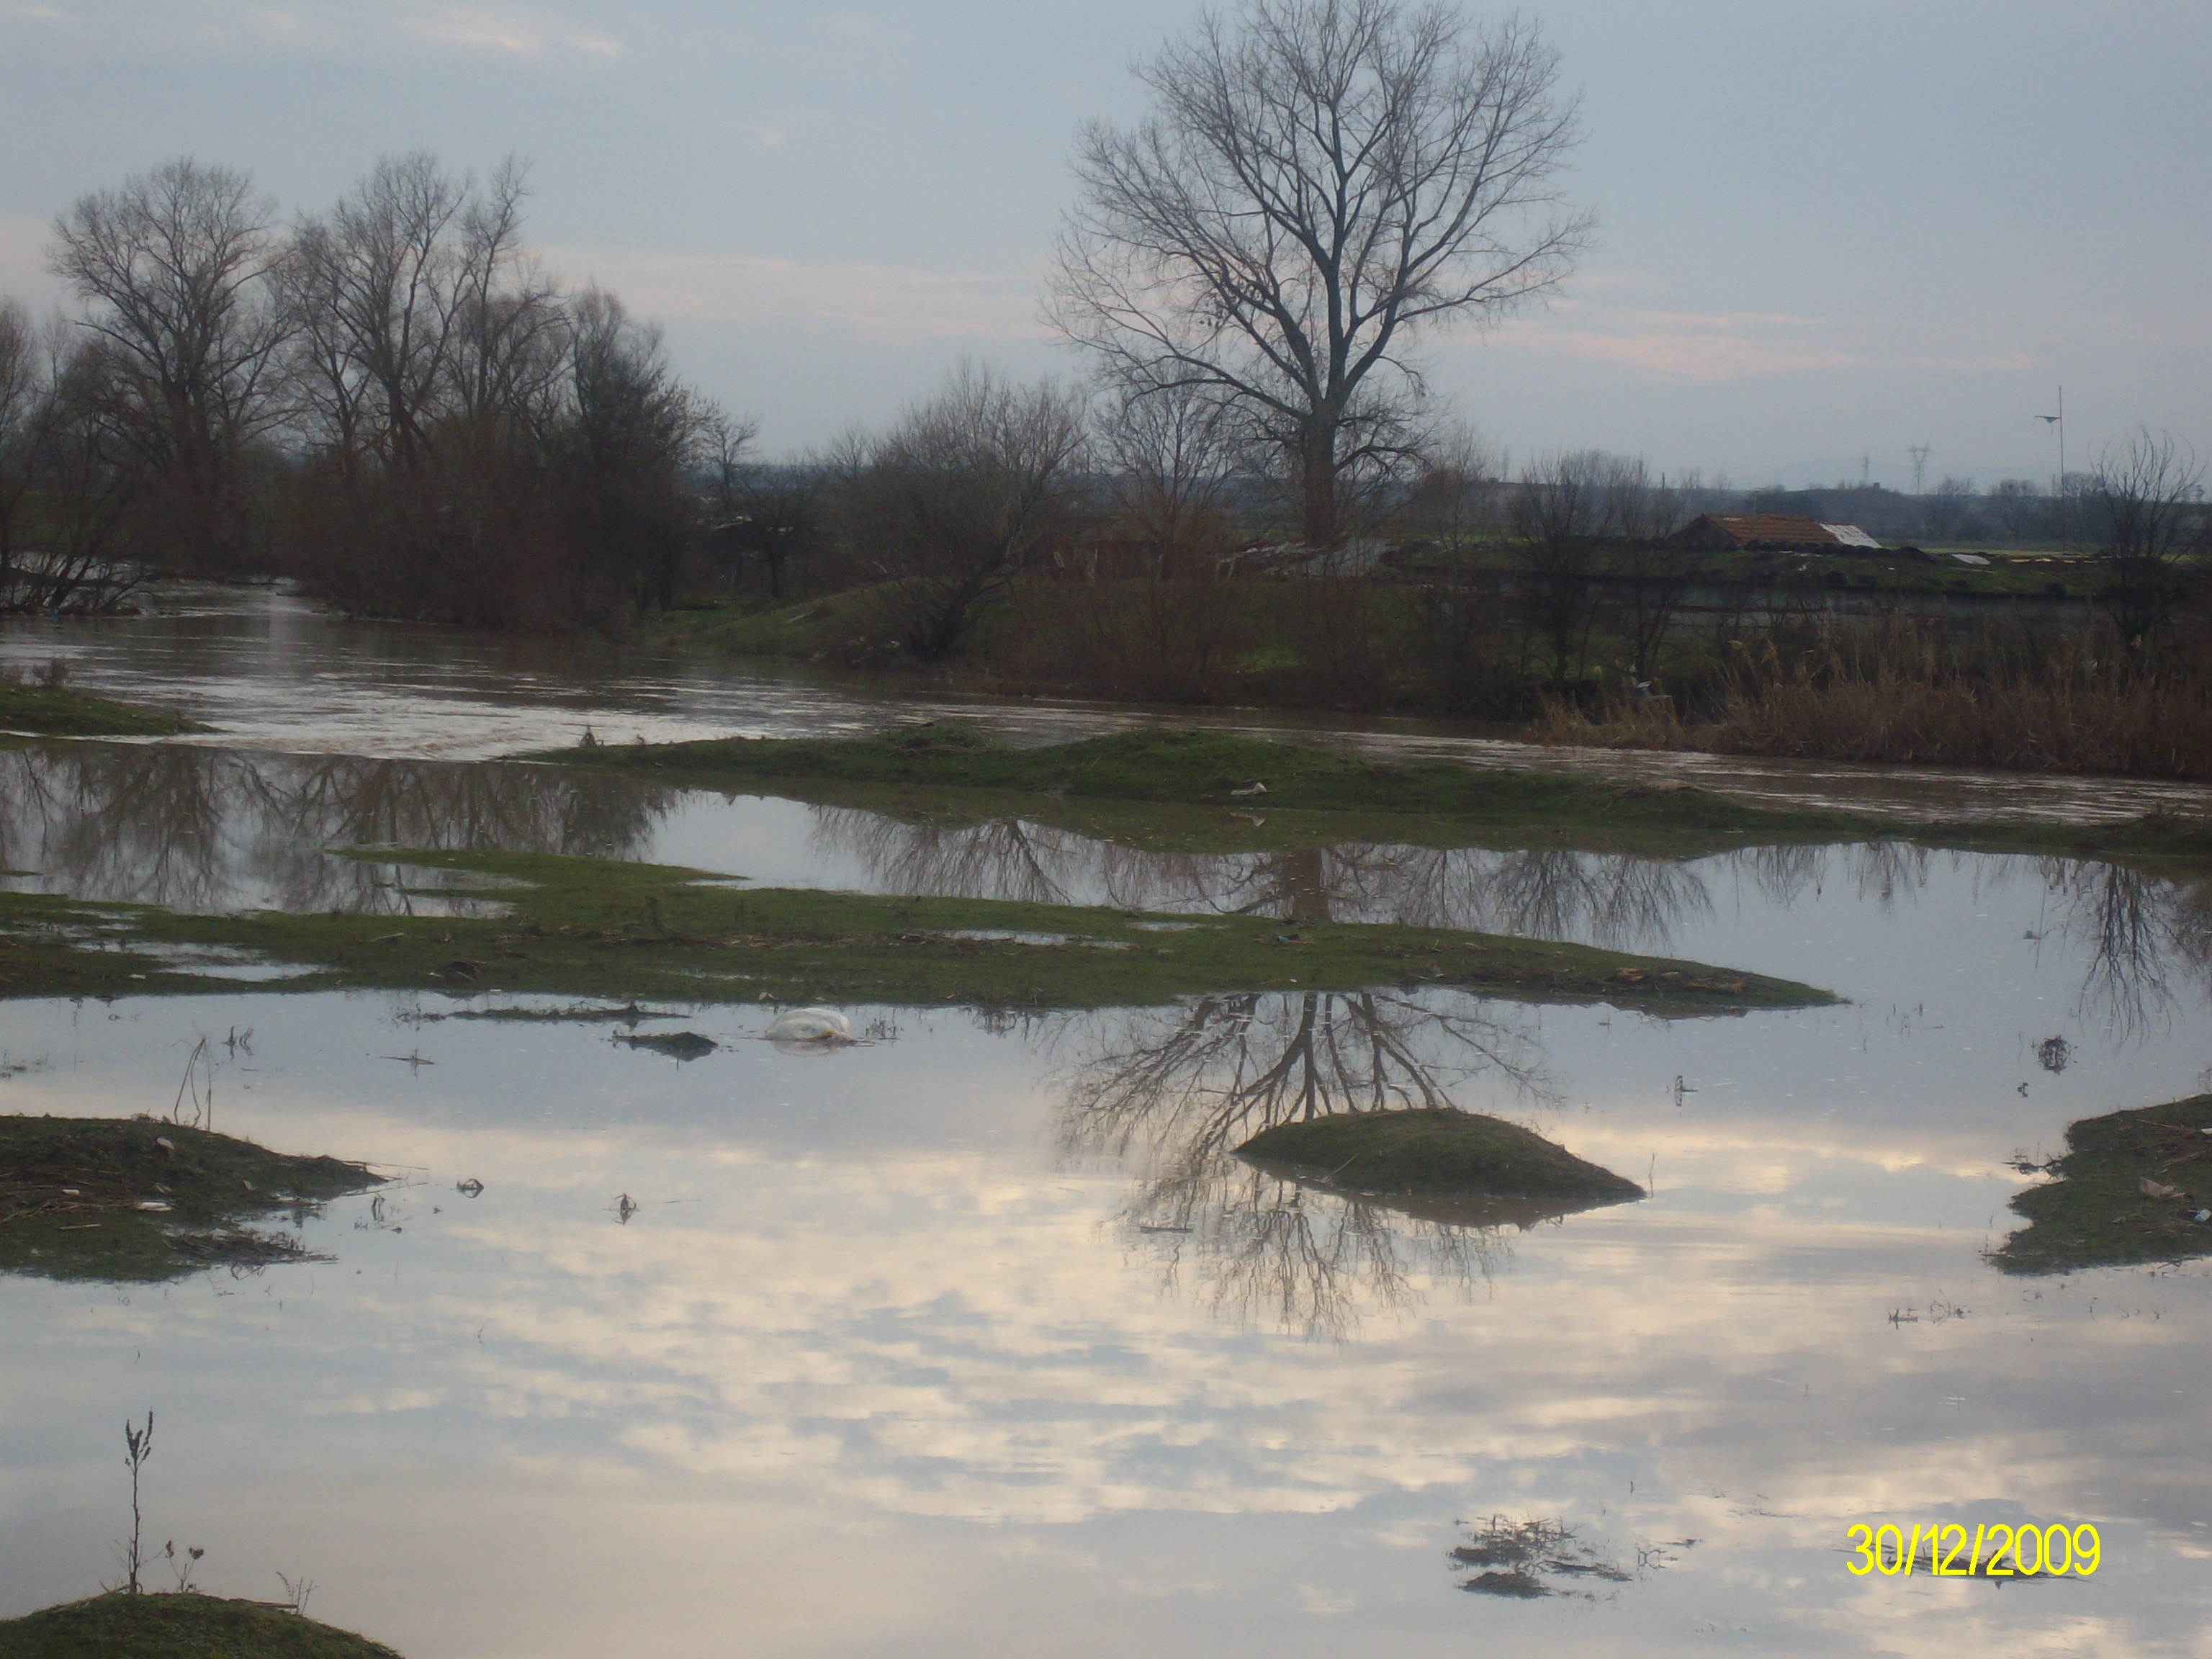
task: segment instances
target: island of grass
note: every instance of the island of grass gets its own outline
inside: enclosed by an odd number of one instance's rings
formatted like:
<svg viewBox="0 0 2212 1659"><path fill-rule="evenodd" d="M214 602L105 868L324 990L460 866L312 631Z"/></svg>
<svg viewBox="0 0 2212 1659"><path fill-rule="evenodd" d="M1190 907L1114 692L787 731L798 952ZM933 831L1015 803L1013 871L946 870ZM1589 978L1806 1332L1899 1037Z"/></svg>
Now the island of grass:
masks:
<svg viewBox="0 0 2212 1659"><path fill-rule="evenodd" d="M179 713L96 697L61 684L24 683L0 678L0 732L58 737L163 737L208 729L183 718Z"/></svg>
<svg viewBox="0 0 2212 1659"><path fill-rule="evenodd" d="M277 1606L197 1594L107 1594L0 1622L0 1659L401 1659L394 1650L367 1638L324 1625Z"/></svg>
<svg viewBox="0 0 2212 1659"><path fill-rule="evenodd" d="M1413 1108L1335 1114L1279 1124L1261 1132L1236 1150L1248 1160L1344 1193L1382 1198L1468 1203L1510 1220L1515 1206L1544 1216L1643 1198L1638 1185L1576 1156L1525 1127L1492 1116L1448 1108Z"/></svg>
<svg viewBox="0 0 2212 1659"><path fill-rule="evenodd" d="M2011 1273L2039 1273L2212 1255L2212 1224L2194 1218L2212 1205L2212 1094L2077 1121L2068 1127L2066 1152L2045 1167L2052 1180L2015 1195L2010 1206L2029 1223L1990 1253L1996 1265Z"/></svg>
<svg viewBox="0 0 2212 1659"><path fill-rule="evenodd" d="M379 851L362 857L500 878L507 915L461 918L280 913L204 915L33 894L0 893L0 997L115 995L231 988L234 982L196 967L210 948L292 967L291 975L261 981L261 991L386 988L472 996L494 989L591 999L1068 1008L1154 1005L1223 989L1321 992L1389 985L1449 987L1525 1001L1608 1003L1669 1015L1829 1005L1832 995L1790 981L1571 945L1437 928L1375 924L1285 924L1247 915L1176 919L1175 931L1158 930L1156 918L1102 908L739 888L698 872L605 860L538 854Z"/></svg>
<svg viewBox="0 0 2212 1659"><path fill-rule="evenodd" d="M361 1165L330 1158L283 1155L236 1138L152 1118L90 1119L15 1115L0 1118L0 1272L69 1280L160 1282L216 1266L259 1266L306 1259L296 1240L248 1224L380 1184L382 1179Z"/></svg>
<svg viewBox="0 0 2212 1659"><path fill-rule="evenodd" d="M1019 797L1025 813L1057 818L1051 803L1072 800L1206 809L1276 819L1275 839L1297 831L1280 817L1329 814L1334 833L1383 824L1398 838L1431 844L1553 845L1685 856L1747 842L1825 842L1892 838L1965 848L2194 860L2212 858L2212 825L2163 814L2108 824L1932 824L1832 811L1780 811L1686 787L1632 787L1547 771L1439 761L1392 763L1324 745L1199 729L1147 727L1025 749L957 721L907 724L854 738L722 738L672 744L594 744L521 757L562 766L624 771L702 787L772 789L779 794L897 811L967 799Z"/></svg>

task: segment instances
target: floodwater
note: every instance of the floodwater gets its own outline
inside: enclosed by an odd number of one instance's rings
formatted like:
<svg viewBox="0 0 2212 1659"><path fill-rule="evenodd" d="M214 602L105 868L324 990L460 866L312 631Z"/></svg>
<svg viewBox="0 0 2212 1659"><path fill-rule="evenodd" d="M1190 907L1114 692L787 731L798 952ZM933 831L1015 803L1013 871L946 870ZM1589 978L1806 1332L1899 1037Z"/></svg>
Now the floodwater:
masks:
<svg viewBox="0 0 2212 1659"><path fill-rule="evenodd" d="M206 908L421 904L400 866L329 858L331 845L510 846L653 858L764 883L1092 900L1169 911L1436 921L1661 951L1809 981L1850 1000L1826 1009L1674 1020L1425 993L1236 995L1079 1015L849 1008L868 1042L828 1055L781 1051L760 1009L661 1007L649 1022L463 1018L522 1000L237 991L194 999L0 1003L0 1110L89 1114L167 1110L198 1038L216 1038L215 1127L282 1149L374 1159L401 1183L298 1224L321 1261L129 1287L0 1279L0 1618L94 1589L128 1519L121 1419L157 1414L144 1492L149 1535L204 1547L206 1588L258 1597L311 1577L310 1612L423 1659L524 1656L1656 1653L2205 1655L2212 1602L2211 1261L2024 1279L1984 1260L2014 1221L2005 1206L2077 1118L2196 1093L2212 1056L2212 906L2201 886L2084 860L1971 856L1881 844L1742 851L1684 862L1353 844L1298 854L1148 854L1023 819L919 827L869 813L415 757L320 759L232 731L218 746L49 745L0 757L0 860L27 885ZM1267 1177L1229 1150L1293 1109L1437 1099L1510 1116L1652 1189L1644 1201L1551 1218L1402 1212ZM2094 1522L2103 1553L2094 1577L2016 1583L1852 1576L1851 1525ZM1549 1540L1531 1598L1468 1591L1481 1571L1451 1554L1508 1535ZM631 1031L700 1033L717 1047L688 1063L611 1040Z"/></svg>
<svg viewBox="0 0 2212 1659"><path fill-rule="evenodd" d="M283 590L175 584L148 591L141 616L100 622L15 619L0 627L0 664L26 669L61 658L83 688L182 712L216 730L198 740L225 747L394 758L477 759L575 744L588 731L604 741L672 741L720 736L844 736L919 717L968 719L1023 744L1063 740L1156 720L1334 742L1392 756L1549 769L1620 781L1690 782L1774 805L1831 806L1951 821L2025 815L2082 823L2137 816L2152 810L2212 811L2212 789L2204 786L1790 761L1540 748L1430 721L1284 714L1255 710L1134 712L1120 706L1058 700L1006 702L915 694L908 687L784 669L736 669L675 657L614 653L587 643L504 639L428 626L343 622Z"/></svg>

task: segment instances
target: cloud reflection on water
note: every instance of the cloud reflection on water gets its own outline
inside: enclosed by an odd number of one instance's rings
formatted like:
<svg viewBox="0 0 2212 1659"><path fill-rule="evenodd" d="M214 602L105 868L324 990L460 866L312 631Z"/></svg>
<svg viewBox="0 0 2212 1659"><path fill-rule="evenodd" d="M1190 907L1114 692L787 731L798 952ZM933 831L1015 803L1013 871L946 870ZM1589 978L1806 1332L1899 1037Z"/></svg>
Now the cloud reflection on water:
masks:
<svg viewBox="0 0 2212 1659"><path fill-rule="evenodd" d="M337 1267L120 1300L0 1285L10 1345L0 1359L0 1507L9 1534L40 1540L0 1565L0 1610L84 1586L112 1531L110 1420L153 1398L180 1435L168 1470L228 1573L309 1566L327 1587L319 1608L417 1656L717 1651L738 1617L759 1651L796 1654L826 1638L861 1651L1342 1650L1336 1607L1394 1652L1456 1652L1485 1636L1522 1651L1619 1650L1625 1629L1476 1603L1451 1589L1452 1517L1502 1511L1579 1518L1621 1544L1705 1540L1682 1563L1623 1593L1645 1650L1705 1651L1700 1620L1817 1652L2014 1650L2053 1639L2048 1601L1850 1581L1837 1551L1849 1520L2002 1510L2106 1522L2112 1575L2067 1592L2064 1639L2112 1651L2188 1652L2208 1598L2187 1524L2200 1510L2192 1380L2212 1358L2212 1287L2199 1273L2008 1287L1937 1206L1887 1214L1893 1160L2010 1133L1997 1105L1946 1085L1945 1113L1824 1119L1838 1091L1784 1106L1771 1082L1857 1046L1847 1016L1728 1022L1750 1103L1734 1108L1747 1146L1816 1123L1849 1164L1846 1207L1824 1216L1746 1212L1698 1188L1523 1235L1510 1261L1435 1255L1407 1217L1305 1197L1337 1281L1360 1285L1362 1322L1319 1343L1161 1279L1156 1253L1113 1249L1146 1152L1218 1130L1220 1079L1280 1075L1256 1103L1370 1098L1376 1042L1455 1094L1512 1086L1492 1053L1594 1104L1573 1140L1674 1149L1711 1128L1631 1085L1671 1062L1681 1027L1552 1010L1538 1028L1446 1042L1410 1010L1256 1008L1241 1043L1201 1024L1188 1115L1105 1109L1139 1167L1068 1167L1070 1069L1133 1055L1163 1030L1108 1013L1087 1024L986 1030L955 1015L908 1020L899 1040L807 1066L757 1041L758 1016L702 1017L726 1052L685 1068L608 1044L599 1030L449 1022L415 1028L435 1067L384 1065L393 999L252 996L123 1006L115 1023L55 1006L5 1010L6 1046L57 1061L8 1084L10 1103L127 1110L164 1085L175 1042L216 1009L256 1024L258 1065L226 1105L230 1127L285 1146L331 1146L422 1168L396 1234L329 1222ZM1969 1317L1892 1325L1887 1312L1942 1295ZM1914 1080L1912 1038L1876 1045L1883 1077ZM606 1212L617 1190L646 1206L625 1227ZM1473 1022L1479 1006L1437 996L1431 1007ZM481 1200L450 1195L462 1175L488 1180ZM2069 1079L2124 1075L2092 1055Z"/></svg>

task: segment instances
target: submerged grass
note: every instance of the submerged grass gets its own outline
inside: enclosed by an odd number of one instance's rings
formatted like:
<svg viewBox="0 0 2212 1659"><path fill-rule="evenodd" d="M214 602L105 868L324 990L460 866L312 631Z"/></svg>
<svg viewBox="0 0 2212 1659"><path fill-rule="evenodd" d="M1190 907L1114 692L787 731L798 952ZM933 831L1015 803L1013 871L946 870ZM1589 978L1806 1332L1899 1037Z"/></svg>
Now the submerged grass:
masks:
<svg viewBox="0 0 2212 1659"><path fill-rule="evenodd" d="M400 1659L392 1649L275 1606L191 1593L129 1595L112 1593L0 1622L0 1659Z"/></svg>
<svg viewBox="0 0 2212 1659"><path fill-rule="evenodd" d="M151 1118L87 1119L21 1116L0 1117L0 1271L65 1279L151 1282L182 1276L210 1266L257 1266L300 1258L300 1247L283 1235L254 1231L247 1222L381 1184L382 1180L362 1166L329 1158L283 1155L235 1138Z"/></svg>
<svg viewBox="0 0 2212 1659"><path fill-rule="evenodd" d="M1527 1128L1492 1116L1452 1109L1411 1109L1334 1114L1272 1126L1237 1148L1242 1158L1312 1176L1340 1190L1384 1194L1544 1200L1568 1207L1630 1200L1645 1195L1638 1185L1572 1154Z"/></svg>
<svg viewBox="0 0 2212 1659"><path fill-rule="evenodd" d="M2212 859L2212 824L2163 814L2107 824L1935 824L1834 811L1773 811L1692 787L1623 786L1523 769L1374 760L1321 745L1198 730L1151 727L1024 750L957 722L902 726L862 738L829 739L728 738L665 744L595 745L527 757L564 766L620 770L695 787L749 789L915 817L970 817L1006 811L1134 845L1206 851L1320 843L1369 836L1427 845L1552 847L1682 856L1748 844L1897 839L1970 850L2032 852L2195 862Z"/></svg>
<svg viewBox="0 0 2212 1659"><path fill-rule="evenodd" d="M173 956L178 947L220 946L298 966L293 977L261 982L258 990L399 988L471 995L490 989L599 999L1081 1007L1155 1004L1223 988L1323 990L1431 983L1532 1001L1599 1001L1669 1013L1829 1004L1831 994L1792 981L1586 947L1434 928L1355 924L1287 925L1239 915L1165 933L1139 925L1149 918L1110 909L981 900L882 896L792 890L745 890L687 869L531 854L422 852L401 854L409 864L506 878L510 914L494 919L258 913L212 917L26 894L0 894L0 996L138 994L228 986Z"/></svg>
<svg viewBox="0 0 2212 1659"><path fill-rule="evenodd" d="M2015 1195L2010 1206L2029 1223L1992 1252L1992 1259L2006 1271L2036 1273L2212 1255L2212 1224L2193 1218L2212 1204L2212 1094L2077 1121L2068 1127L2066 1152L2045 1168L2055 1179Z"/></svg>

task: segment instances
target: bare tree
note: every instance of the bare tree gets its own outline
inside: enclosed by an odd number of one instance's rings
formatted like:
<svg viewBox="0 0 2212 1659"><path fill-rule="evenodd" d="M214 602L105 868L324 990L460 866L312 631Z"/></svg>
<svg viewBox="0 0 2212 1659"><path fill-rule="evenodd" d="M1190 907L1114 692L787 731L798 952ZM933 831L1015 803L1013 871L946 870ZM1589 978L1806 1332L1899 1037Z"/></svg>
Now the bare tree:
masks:
<svg viewBox="0 0 2212 1659"><path fill-rule="evenodd" d="M592 285L571 305L568 356L571 414L562 446L562 489L574 507L572 534L586 581L620 599L665 608L672 604L696 507L685 481L696 458L704 406L673 374L659 325L636 323L617 296Z"/></svg>
<svg viewBox="0 0 2212 1659"><path fill-rule="evenodd" d="M1413 352L1422 337L1458 323L1491 321L1561 283L1588 240L1594 221L1564 210L1558 175L1577 136L1577 101L1558 95L1557 55L1531 23L1474 27L1443 5L1405 6L1397 0L1248 0L1229 18L1215 13L1134 71L1154 96L1154 113L1131 131L1095 122L1082 134L1074 166L1080 192L1060 234L1047 316L1060 332L1097 354L1108 377L1140 395L1188 387L1212 399L1285 459L1308 544L1331 545L1343 532L1346 486L1410 453L1424 386Z"/></svg>
<svg viewBox="0 0 2212 1659"><path fill-rule="evenodd" d="M1468 544L1496 529L1509 457L1474 426L1459 421L1434 434L1416 459L1414 475L1407 495L1405 519L1410 530L1437 542L1447 555L1462 551Z"/></svg>
<svg viewBox="0 0 2212 1659"><path fill-rule="evenodd" d="M118 428L160 491L162 510L151 532L204 568L233 568L247 550L249 516L241 477L243 452L282 416L274 371L288 325L264 282L281 251L271 225L273 203L253 193L249 173L186 159L129 178L115 190L86 195L55 222L48 263L89 306L82 325L107 346Z"/></svg>
<svg viewBox="0 0 2212 1659"><path fill-rule="evenodd" d="M1942 479L1934 491L1923 501L1923 518L1930 534L1938 540L1948 538L1960 524L1976 493L1974 483L1971 477L1948 476Z"/></svg>
<svg viewBox="0 0 2212 1659"><path fill-rule="evenodd" d="M1173 387L1146 396L1123 386L1100 412L1095 424L1101 460L1115 472L1115 527L1141 547L1149 574L1160 578L1182 575L1227 551L1235 527L1225 509L1231 488L1243 468L1244 456L1236 429L1216 402L1188 386Z"/></svg>
<svg viewBox="0 0 2212 1659"><path fill-rule="evenodd" d="M1595 538L1602 524L1605 507L1604 476L1609 459L1601 451L1561 452L1534 460L1522 469L1512 499L1511 514L1516 561L1524 586L1527 616L1551 646L1553 682L1565 683L1570 658L1589 618L1591 592L1599 557Z"/></svg>
<svg viewBox="0 0 2212 1659"><path fill-rule="evenodd" d="M470 175L448 173L431 154L386 157L326 214L301 219L283 271L283 287L296 341L294 358L310 418L310 436L341 458L349 476L362 458L407 474L425 465L439 429L479 434L544 405L558 371L556 332L563 318L556 293L527 259L519 240L527 179L521 166L510 159L480 188Z"/></svg>
<svg viewBox="0 0 2212 1659"><path fill-rule="evenodd" d="M0 564L12 566L18 556L22 511L29 491L40 422L40 411L46 398L40 343L28 312L18 301L0 298Z"/></svg>
<svg viewBox="0 0 2212 1659"><path fill-rule="evenodd" d="M964 639L985 606L1065 539L1071 518L1070 476L1085 447L1086 417L1082 399L1048 382L1024 387L1011 385L989 370L963 364L932 399L910 408L891 431L877 439L855 438L841 471L850 477L848 534L885 584L878 595L885 621L913 654L927 661L943 658Z"/></svg>
<svg viewBox="0 0 2212 1659"><path fill-rule="evenodd" d="M2019 478L2002 479L1988 489L1987 495L1991 510L2012 541L2017 545L2039 518L2044 509L2043 489L2032 480Z"/></svg>
<svg viewBox="0 0 2212 1659"><path fill-rule="evenodd" d="M135 584L138 572L118 555L118 532L142 480L116 428L117 388L111 348L78 332L57 316L47 328L35 326L20 303L0 299L0 612L111 610Z"/></svg>
<svg viewBox="0 0 2212 1659"><path fill-rule="evenodd" d="M1611 456L1598 463L1600 526L1609 544L1603 568L1619 602L1621 634L1629 650L1631 674L1638 681L1647 680L1697 569L1697 557L1693 551L1672 544L1669 538L1692 515L1689 508L1700 492L1700 481L1694 473L1673 481L1651 472L1642 457Z"/></svg>
<svg viewBox="0 0 2212 1659"><path fill-rule="evenodd" d="M2105 581L2098 599L2130 647L2169 620L2212 551L2212 536L2204 504L2204 469L2190 449L2163 433L2155 437L2141 427L2130 440L2106 447L2092 471L2086 501L2095 556Z"/></svg>

